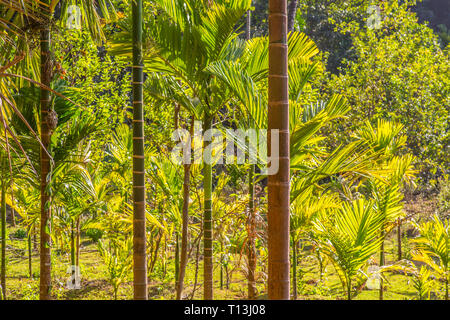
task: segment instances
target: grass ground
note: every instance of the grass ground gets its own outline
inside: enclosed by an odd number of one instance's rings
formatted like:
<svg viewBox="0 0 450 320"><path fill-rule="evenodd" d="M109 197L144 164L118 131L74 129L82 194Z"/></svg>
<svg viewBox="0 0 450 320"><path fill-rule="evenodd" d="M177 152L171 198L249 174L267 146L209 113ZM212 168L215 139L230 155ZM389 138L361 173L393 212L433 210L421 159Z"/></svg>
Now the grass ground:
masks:
<svg viewBox="0 0 450 320"><path fill-rule="evenodd" d="M54 252L52 276L54 288L52 293L56 299L81 299L85 300L98 299L113 299L113 287L107 282L106 267L97 250L97 245L82 237L82 247L80 255L81 281L81 289L70 290L65 287L69 277L69 255ZM32 261L33 278L29 277L27 246L26 240L12 239L8 238L7 245L7 277L6 282L8 299L20 299L31 300L39 298L39 261L38 250L33 250ZM331 264L326 265L322 281L318 281L320 274L317 260L311 256L305 256L300 259L298 287L298 299L343 299L344 295L337 274ZM175 299L173 253L167 260L166 266L158 263L149 282L149 295L151 299ZM246 299L247 283L241 267L236 267L234 271L230 272L230 281L227 289L225 278L225 274L222 288L220 288L220 269L217 264L214 273L215 283L214 294L216 299ZM412 278L404 274L390 273L386 277L386 290L383 297L387 300L393 299L397 300L417 299L417 295L411 282ZM196 267L193 258L188 266L185 282L185 293L188 298L202 299L203 289L201 285L203 268L201 259L198 268L198 280L195 292L192 294L194 288ZM386 240L386 259L388 264L396 261L397 249L395 234ZM354 299L359 300L374 300L379 298L379 290L369 290L366 285ZM119 289L118 299L132 299L131 273L127 280ZM257 285L258 291L262 293L266 292L264 272L259 272ZM421 212L431 210L430 204L421 200L419 203ZM406 238L403 244L403 253L407 256L409 251ZM234 265L239 265L239 256L235 255L232 259ZM414 212L417 208L410 205L405 207L408 212ZM18 228L8 227L8 234L14 234ZM436 288L433 297L442 295ZM410 230L404 229L405 234L411 234ZM376 258L372 263L377 264ZM265 265L262 261L260 268ZM266 298L263 294L259 298ZM243 258L240 264L244 264Z"/></svg>

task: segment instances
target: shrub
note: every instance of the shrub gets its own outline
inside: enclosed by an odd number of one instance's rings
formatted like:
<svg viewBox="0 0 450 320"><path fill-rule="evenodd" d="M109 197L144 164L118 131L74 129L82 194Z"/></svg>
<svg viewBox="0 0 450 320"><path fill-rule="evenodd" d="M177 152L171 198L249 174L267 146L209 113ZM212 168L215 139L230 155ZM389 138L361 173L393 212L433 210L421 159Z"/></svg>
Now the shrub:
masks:
<svg viewBox="0 0 450 320"><path fill-rule="evenodd" d="M27 233L26 230L22 229L17 229L14 234L13 233L14 238L21 239L25 239L27 237Z"/></svg>
<svg viewBox="0 0 450 320"><path fill-rule="evenodd" d="M102 238L103 234L103 231L99 229L95 228L91 228L86 230L86 236L90 238L92 242L98 242L98 240Z"/></svg>

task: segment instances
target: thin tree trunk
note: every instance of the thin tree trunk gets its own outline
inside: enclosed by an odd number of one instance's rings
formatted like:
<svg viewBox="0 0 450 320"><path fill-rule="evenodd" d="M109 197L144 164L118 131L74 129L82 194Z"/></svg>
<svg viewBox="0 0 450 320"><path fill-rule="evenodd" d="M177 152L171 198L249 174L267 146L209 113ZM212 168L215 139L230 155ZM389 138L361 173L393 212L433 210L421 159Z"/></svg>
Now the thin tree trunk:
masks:
<svg viewBox="0 0 450 320"><path fill-rule="evenodd" d="M224 241L220 240L221 255L220 256L220 288L222 291L223 287L223 242Z"/></svg>
<svg viewBox="0 0 450 320"><path fill-rule="evenodd" d="M159 230L158 232L159 236L157 241L156 243L156 247L154 252L154 256L153 256L151 265L150 270L150 275L152 274L156 263L159 250L162 237L162 236Z"/></svg>
<svg viewBox="0 0 450 320"><path fill-rule="evenodd" d="M1 190L1 245L1 282L0 280L2 291L2 295L3 299L6 299L6 183L2 181Z"/></svg>
<svg viewBox="0 0 450 320"><path fill-rule="evenodd" d="M40 300L51 300L51 219L50 198L46 191L47 187L47 177L50 171L50 159L47 153L50 143L50 129L47 123L47 115L50 110L50 102L51 98L48 90L41 88L41 140L42 144L40 152L41 176L41 209L40 232ZM50 30L48 25L44 25L40 35L41 57L41 83L50 88L51 76L50 38Z"/></svg>
<svg viewBox="0 0 450 320"><path fill-rule="evenodd" d="M229 287L230 279L228 269L228 265L225 265L226 282L226 288L228 291Z"/></svg>
<svg viewBox="0 0 450 320"><path fill-rule="evenodd" d="M182 233L181 246L180 269L177 291L176 299L179 300L182 298L183 287L184 285L184 280L188 258L187 254L188 248L188 235L189 213L189 204L190 182L190 172L191 166L190 161L184 164L183 195L182 222ZM192 117L190 128L190 138L188 139L193 139L194 121L194 117ZM188 141L192 142L192 140Z"/></svg>
<svg viewBox="0 0 450 320"><path fill-rule="evenodd" d="M16 226L15 215L15 211L13 207L11 205L11 222L13 227L15 228ZM14 203L14 197L13 186L13 182L11 179L11 201L13 205Z"/></svg>
<svg viewBox="0 0 450 320"><path fill-rule="evenodd" d="M75 285L76 279L75 280L76 268L76 258L75 239L75 224L73 220L72 219L71 224L70 244L71 260L72 280L72 284Z"/></svg>
<svg viewBox="0 0 450 320"><path fill-rule="evenodd" d="M142 0L132 0L133 38L133 64L132 68L133 106L133 250L134 300L147 300L148 296L147 281L146 250L146 228L145 205L145 174L144 151L144 127L143 104L143 70L142 47Z"/></svg>
<svg viewBox="0 0 450 320"><path fill-rule="evenodd" d="M190 299L192 300L195 294L196 289L198 280L198 276L199 262L199 256L200 246L200 242L197 242L196 255L196 261L195 276L193 290Z"/></svg>
<svg viewBox="0 0 450 320"><path fill-rule="evenodd" d="M401 260L402 258L402 247L401 230L401 221L399 218L397 226L397 240L398 248L397 246L398 252L398 260Z"/></svg>
<svg viewBox="0 0 450 320"><path fill-rule="evenodd" d="M179 271L180 256L179 240L179 236L177 232L176 233L176 238L175 257L174 261L175 265L175 289L179 288L178 287Z"/></svg>
<svg viewBox="0 0 450 320"><path fill-rule="evenodd" d="M289 6L288 9L288 32L289 32L293 31L295 23L296 13L297 12L298 0L290 0Z"/></svg>
<svg viewBox="0 0 450 320"><path fill-rule="evenodd" d="M269 79L268 136L268 155L271 160L271 167L278 165L277 173L269 172L268 179L268 299L290 300L289 238L289 213L290 191L289 173L290 169L289 136L289 106L287 65L288 59L287 34L287 5L286 0L269 0ZM278 140L272 141L273 130L278 130ZM271 155L271 149L278 148L278 155Z"/></svg>
<svg viewBox="0 0 450 320"><path fill-rule="evenodd" d="M352 285L351 283L351 279L349 277L347 284L347 300L352 300L351 293L351 289Z"/></svg>
<svg viewBox="0 0 450 320"><path fill-rule="evenodd" d="M384 239L381 244L380 253L380 257L379 266L381 267L385 265L385 260L384 243ZM384 299L384 295L383 286L384 285L382 276L381 278L380 276L380 281L379 296L379 300L383 300ZM381 233L382 238L384 238L385 235L383 230Z"/></svg>
<svg viewBox="0 0 450 320"><path fill-rule="evenodd" d="M256 227L255 207L254 196L254 178L255 166L256 165L252 164L249 171L249 202L248 231L247 239L248 239L247 249L248 257L248 299L255 299L257 293L255 276L256 274L256 249L255 245Z"/></svg>
<svg viewBox="0 0 450 320"><path fill-rule="evenodd" d="M36 224L33 224L33 248L36 252L38 249L37 233L36 231Z"/></svg>
<svg viewBox="0 0 450 320"><path fill-rule="evenodd" d="M297 257L297 244L294 239L292 242L293 249L293 257L292 266L293 272L292 270L293 286L293 300L297 300Z"/></svg>
<svg viewBox="0 0 450 320"><path fill-rule="evenodd" d="M249 214L247 222L247 227L248 233L247 237L248 241L247 246L248 274L248 299L254 299L257 293L256 286L255 276L256 272L256 259L255 236L256 231L255 222L255 213L254 190L254 181L255 165L251 163L249 171ZM251 11L248 9L246 17L246 40L250 40L251 36ZM250 154L249 157L250 160Z"/></svg>
<svg viewBox="0 0 450 320"><path fill-rule="evenodd" d="M203 181L204 193L204 215L203 219L204 235L204 300L213 300L213 260L212 253L213 249L212 242L212 200L212 155L209 153L205 154L212 142L205 139L203 144L204 156L210 158L205 161L204 159L203 173L204 177ZM205 115L204 124L204 132L212 128L212 117L209 115Z"/></svg>
<svg viewBox="0 0 450 320"><path fill-rule="evenodd" d="M448 275L445 281L445 300L448 300L449 298L449 284Z"/></svg>
<svg viewBox="0 0 450 320"><path fill-rule="evenodd" d="M28 237L28 262L29 274L29 278L31 279L33 274L32 273L32 242L31 233Z"/></svg>
<svg viewBox="0 0 450 320"><path fill-rule="evenodd" d="M166 235L164 238L164 251L162 265L163 263L163 278L165 278L167 270L167 243L168 239Z"/></svg>
<svg viewBox="0 0 450 320"><path fill-rule="evenodd" d="M80 216L77 217L76 226L76 260L75 262L77 267L79 267L80 253Z"/></svg>
<svg viewBox="0 0 450 320"><path fill-rule="evenodd" d="M75 255L76 257L75 246L75 225L73 219L71 222L70 245L71 259L71 265L74 266L75 266L76 261Z"/></svg>
<svg viewBox="0 0 450 320"><path fill-rule="evenodd" d="M245 34L246 41L247 39L248 41L251 37L251 12L249 9L246 14Z"/></svg>

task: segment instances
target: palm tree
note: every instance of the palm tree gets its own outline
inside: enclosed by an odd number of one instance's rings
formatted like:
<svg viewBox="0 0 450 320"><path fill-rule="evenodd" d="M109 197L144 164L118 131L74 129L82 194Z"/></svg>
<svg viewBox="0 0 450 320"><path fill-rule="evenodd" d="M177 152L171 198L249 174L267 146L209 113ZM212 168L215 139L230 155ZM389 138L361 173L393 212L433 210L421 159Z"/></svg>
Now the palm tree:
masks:
<svg viewBox="0 0 450 320"><path fill-rule="evenodd" d="M421 224L413 223L416 229L420 232L420 236L414 240L416 247L413 253L413 259L419 261L423 262L429 266L440 278L444 280L445 300L449 299L450 267L450 220L440 219L438 215L434 215L430 221Z"/></svg>
<svg viewBox="0 0 450 320"><path fill-rule="evenodd" d="M48 176L51 169L50 162L50 157L47 151L49 148L50 142L51 130L49 122L50 108L51 99L49 90L42 88L40 96L40 113L41 125L40 129L42 145L40 155L41 172L40 173L41 181L40 185L41 197L40 246L40 300L47 300L51 298L51 224L51 220L50 197L47 190L47 186ZM52 67L50 53L50 26L49 28L50 18L43 25L40 34L41 62L41 77L40 82L45 86L50 87ZM45 1L48 6L51 1Z"/></svg>
<svg viewBox="0 0 450 320"><path fill-rule="evenodd" d="M278 147L278 157L272 159L272 165L278 165L278 172L268 175L268 250L269 254L268 265L268 299L281 299L286 300L290 299L289 250L289 234L290 170L289 133L289 100L288 67L287 24L287 0L269 0L269 42L268 115L268 157L273 143ZM278 140L272 139L272 134L278 129Z"/></svg>
<svg viewBox="0 0 450 320"><path fill-rule="evenodd" d="M134 299L139 300L147 300L147 277L146 254L146 233L145 200L145 168L144 145L144 128L143 105L143 70L142 45L142 0L132 0L133 39L133 64L132 68L133 106L133 249Z"/></svg>
<svg viewBox="0 0 450 320"><path fill-rule="evenodd" d="M392 122L382 120L378 120L377 125L375 129L368 121L362 128L358 130L358 134L362 140L367 142L374 152L383 152L383 158L378 161L381 167L385 166L390 172L385 176L383 181L377 179L369 180L368 184L370 190L374 196L378 213L384 217L384 223L381 232L381 237L385 238L395 225L404 215L402 202L403 196L400 190L401 185L411 179L413 172L410 167L413 159L410 155L396 156L396 154L406 142L406 137L400 134L403 126ZM383 267L385 263L385 256L384 241L382 241L380 251L380 267ZM379 299L383 300L384 293L383 282L383 278L380 278L380 284Z"/></svg>
<svg viewBox="0 0 450 320"><path fill-rule="evenodd" d="M362 199L358 199L348 203L345 201L335 215L323 216L314 223L319 233L320 245L323 251L334 265L340 279L348 300L352 299L353 284L365 277L364 273L362 269L366 264L368 260L378 249L383 239L379 236L380 230L383 224L383 217L376 212L373 208L373 202Z"/></svg>
<svg viewBox="0 0 450 320"><path fill-rule="evenodd" d="M41 141L40 159L41 169L41 228L40 232L41 240L40 298L46 300L51 298L51 224L50 197L47 190L47 185L51 168L51 159L48 151L51 133L55 128L57 123L57 116L51 108L51 97L50 92L54 92L50 87L53 70L50 41L51 40L50 25L56 5L62 4L61 9L62 13L60 22L66 21L68 5L77 4L77 1L56 1L44 0L39 2L31 1L0 1L1 5L6 7L10 15L10 26L6 27L7 32L19 35L16 47L21 49L29 40L24 30L32 26L38 30L40 35L40 83L29 79L41 87L40 98L40 109L41 121L40 125ZM98 41L102 35L100 24L100 20L97 10L101 10L105 18L109 18L108 11L113 8L109 0L96 1L91 0L82 2L81 9L84 14L83 25L88 27L92 34ZM14 103L8 102L13 107Z"/></svg>

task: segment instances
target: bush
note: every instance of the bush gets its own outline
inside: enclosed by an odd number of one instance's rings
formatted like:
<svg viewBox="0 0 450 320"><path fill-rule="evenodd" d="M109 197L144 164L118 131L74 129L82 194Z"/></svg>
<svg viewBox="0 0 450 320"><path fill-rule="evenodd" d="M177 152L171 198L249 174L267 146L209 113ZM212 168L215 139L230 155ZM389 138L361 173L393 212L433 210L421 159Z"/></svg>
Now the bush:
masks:
<svg viewBox="0 0 450 320"><path fill-rule="evenodd" d="M86 236L90 238L93 242L98 242L98 240L102 238L103 234L103 231L99 229L93 228L91 228L86 230Z"/></svg>
<svg viewBox="0 0 450 320"><path fill-rule="evenodd" d="M25 239L27 237L27 233L26 230L22 229L17 229L14 234L14 238L21 239Z"/></svg>

